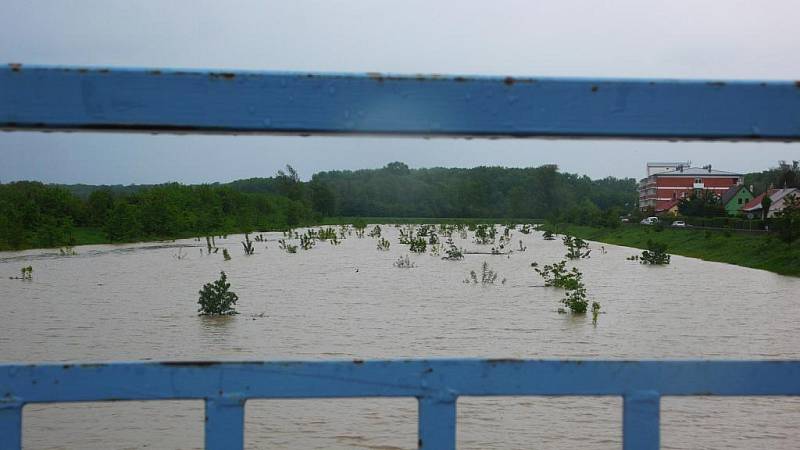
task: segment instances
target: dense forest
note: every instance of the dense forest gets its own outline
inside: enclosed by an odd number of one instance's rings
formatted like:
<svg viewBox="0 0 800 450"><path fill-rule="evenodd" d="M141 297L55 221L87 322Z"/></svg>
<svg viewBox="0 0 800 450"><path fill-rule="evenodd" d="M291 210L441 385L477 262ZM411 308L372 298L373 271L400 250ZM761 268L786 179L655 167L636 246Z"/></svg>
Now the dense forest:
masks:
<svg viewBox="0 0 800 450"><path fill-rule="evenodd" d="M314 224L329 217L503 218L545 218L562 217L576 219L586 216L600 216L605 211L617 212L634 208L636 199L635 180L610 178L592 180L585 176L558 172L557 167L551 165L534 168L479 167L470 169L447 168L411 169L404 163L394 162L380 169L320 172L304 183L291 166L271 177L240 180L225 184L183 185L177 183L127 186L51 185L28 181L0 184L0 249L65 246L86 241L82 236L90 229L102 240L119 242L260 230L284 229L293 226Z"/></svg>

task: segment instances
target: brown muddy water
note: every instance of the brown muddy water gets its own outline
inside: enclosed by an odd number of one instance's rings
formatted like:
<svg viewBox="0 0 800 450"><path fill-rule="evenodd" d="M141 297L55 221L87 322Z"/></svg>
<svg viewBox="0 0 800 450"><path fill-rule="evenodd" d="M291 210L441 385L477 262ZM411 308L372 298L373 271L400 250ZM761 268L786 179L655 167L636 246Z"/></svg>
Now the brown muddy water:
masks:
<svg viewBox="0 0 800 450"><path fill-rule="evenodd" d="M574 263L583 271L590 298L601 303L604 311L595 327L589 318L556 313L563 291L545 287L529 265L534 260L541 264L559 261L566 252L560 240L544 241L539 233L512 235L512 248L522 239L528 250L507 256L469 255L462 262L450 262L431 255L410 255L417 268L400 270L391 264L408 249L398 243L398 229L383 227L392 249L378 252L374 238L349 236L338 247L322 241L312 250L289 254L278 249L279 233L263 233L270 241L256 244L255 256L243 256L239 235L217 240L218 247L227 247L234 259L224 262L222 254L200 255L206 243L188 240L165 243L78 247L76 256L61 256L50 250L0 253L0 362L146 360L329 360L450 357L595 359L800 359L800 280L763 271L675 256L668 267L648 267L626 259L635 249L594 243L591 258ZM415 399L351 399L343 400L249 400L246 409L246 447L252 449L415 449L417 408ZM459 398L457 444L461 449L621 449L621 398L576 398ZM44 405L27 405L24 410L24 449L202 449L203 405L198 401ZM783 398L667 398L662 399L662 447L668 449L734 448L800 449L800 400ZM223 269L239 296L238 315L219 319L196 315L197 294L202 285L217 278ZM470 270L478 270L484 260L500 275L496 286L476 286L463 283ZM9 280L28 264L34 267L33 281ZM488 247L457 238L455 243L470 250L488 251Z"/></svg>

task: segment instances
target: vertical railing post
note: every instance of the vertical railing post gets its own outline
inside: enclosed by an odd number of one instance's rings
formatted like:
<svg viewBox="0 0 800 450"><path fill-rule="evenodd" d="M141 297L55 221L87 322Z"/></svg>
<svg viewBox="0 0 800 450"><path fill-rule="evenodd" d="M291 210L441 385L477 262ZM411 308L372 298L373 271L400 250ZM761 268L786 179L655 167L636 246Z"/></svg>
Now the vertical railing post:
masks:
<svg viewBox="0 0 800 450"><path fill-rule="evenodd" d="M22 446L22 413L23 403L14 398L0 399L0 450L20 450Z"/></svg>
<svg viewBox="0 0 800 450"><path fill-rule="evenodd" d="M658 392L652 391L637 391L625 395L623 409L623 449L628 450L658 450L660 446L660 396Z"/></svg>
<svg viewBox="0 0 800 450"><path fill-rule="evenodd" d="M244 449L244 409L245 399L237 396L222 396L205 399L205 450L213 450Z"/></svg>
<svg viewBox="0 0 800 450"><path fill-rule="evenodd" d="M419 397L418 426L418 449L455 450L456 446L456 396L449 393Z"/></svg>

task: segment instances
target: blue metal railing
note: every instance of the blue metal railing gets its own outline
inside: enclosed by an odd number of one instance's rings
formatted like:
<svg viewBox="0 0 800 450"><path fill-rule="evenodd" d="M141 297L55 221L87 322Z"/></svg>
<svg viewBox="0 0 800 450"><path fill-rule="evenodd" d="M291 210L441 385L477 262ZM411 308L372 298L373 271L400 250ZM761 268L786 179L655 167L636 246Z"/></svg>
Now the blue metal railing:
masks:
<svg viewBox="0 0 800 450"><path fill-rule="evenodd" d="M494 77L418 75L357 74L185 71L154 69L117 69L25 66L14 64L0 68L0 128L45 130L60 129L77 130L171 132L333 134L380 134L466 136L625 137L630 138L800 140L800 81L695 81Z"/></svg>
<svg viewBox="0 0 800 450"><path fill-rule="evenodd" d="M783 81L755 82L553 79L498 77L419 76L145 70L24 66L13 64L0 68L0 130L56 130L241 133L441 135L445 136L596 137L673 139L732 139L800 141L800 82ZM623 396L623 440L625 449L658 449L660 396L715 395L800 395L800 361L603 361L421 360L407 361L192 363L125 363L68 365L0 365L0 450L21 448L22 408L26 403L134 400L205 399L206 408L205 439L207 449L242 449L244 408L249 398L416 397L419 401L419 448L455 449L456 401L459 396L602 395Z"/></svg>
<svg viewBox="0 0 800 450"><path fill-rule="evenodd" d="M52 365L0 365L0 437L0 450L20 449L22 408L25 403L52 402L192 399L205 399L205 443L207 449L235 449L243 447L245 403L247 399L385 397L416 397L419 402L419 448L454 449L456 440L456 400L460 396L623 396L623 440L625 449L657 449L659 445L660 396L800 396L800 362L772 361L745 362L735 361L542 361L520 360L396 360L388 361L290 362L209 362L78 364Z"/></svg>

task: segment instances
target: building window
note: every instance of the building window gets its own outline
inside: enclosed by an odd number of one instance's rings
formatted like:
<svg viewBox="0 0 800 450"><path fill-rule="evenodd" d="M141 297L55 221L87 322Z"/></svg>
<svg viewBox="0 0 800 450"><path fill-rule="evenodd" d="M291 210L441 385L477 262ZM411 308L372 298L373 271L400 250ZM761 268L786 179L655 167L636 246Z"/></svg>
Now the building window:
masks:
<svg viewBox="0 0 800 450"><path fill-rule="evenodd" d="M702 183L702 179L700 178L695 178L694 183L698 184Z"/></svg>
<svg viewBox="0 0 800 450"><path fill-rule="evenodd" d="M732 178L732 182L733 184L737 184L738 182L738 178Z"/></svg>
<svg viewBox="0 0 800 450"><path fill-rule="evenodd" d="M677 193L675 192L673 192L672 195L673 200L677 198Z"/></svg>
<svg viewBox="0 0 800 450"><path fill-rule="evenodd" d="M743 201L743 200L742 198L738 198L738 204L739 204L741 205Z"/></svg>

